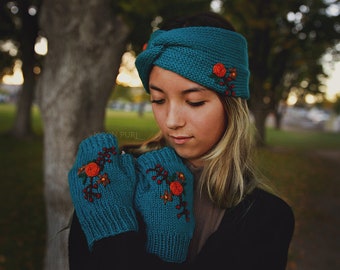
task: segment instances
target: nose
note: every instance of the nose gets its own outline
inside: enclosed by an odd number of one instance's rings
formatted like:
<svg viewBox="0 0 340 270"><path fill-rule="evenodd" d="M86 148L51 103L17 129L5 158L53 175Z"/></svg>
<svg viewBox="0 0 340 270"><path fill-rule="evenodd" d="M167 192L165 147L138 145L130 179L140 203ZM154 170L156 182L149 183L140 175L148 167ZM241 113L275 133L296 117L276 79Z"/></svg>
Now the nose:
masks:
<svg viewBox="0 0 340 270"><path fill-rule="evenodd" d="M185 125L185 115L183 111L177 106L170 106L168 112L166 120L166 126L170 129L177 129Z"/></svg>

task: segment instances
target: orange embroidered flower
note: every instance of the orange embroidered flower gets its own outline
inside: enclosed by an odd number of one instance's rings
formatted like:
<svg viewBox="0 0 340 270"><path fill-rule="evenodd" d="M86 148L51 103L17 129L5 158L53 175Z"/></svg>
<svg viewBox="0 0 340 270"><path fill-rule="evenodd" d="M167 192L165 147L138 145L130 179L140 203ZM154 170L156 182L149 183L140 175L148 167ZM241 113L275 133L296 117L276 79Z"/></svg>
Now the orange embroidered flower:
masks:
<svg viewBox="0 0 340 270"><path fill-rule="evenodd" d="M99 179L97 181L98 184L103 184L101 185L105 186L110 183L110 181L108 177L108 174L106 173L102 174L104 175L100 175Z"/></svg>
<svg viewBox="0 0 340 270"><path fill-rule="evenodd" d="M165 204L170 201L171 202L173 200L172 195L173 194L169 193L166 189L163 195L161 195L161 199L163 199L164 203Z"/></svg>
<svg viewBox="0 0 340 270"><path fill-rule="evenodd" d="M98 175L100 171L100 169L99 165L95 162L90 162L90 163L86 165L85 170L86 175L90 177L93 177Z"/></svg>
<svg viewBox="0 0 340 270"><path fill-rule="evenodd" d="M226 75L227 70L223 64L221 63L216 63L213 67L213 75L214 73L217 77L222 78Z"/></svg>
<svg viewBox="0 0 340 270"><path fill-rule="evenodd" d="M231 68L230 71L230 75L229 76L231 80L235 80L237 76L237 73L236 68Z"/></svg>
<svg viewBox="0 0 340 270"><path fill-rule="evenodd" d="M171 193L175 195L176 196L178 196L182 194L183 192L183 188L182 184L178 181L175 181L170 183L170 189Z"/></svg>
<svg viewBox="0 0 340 270"><path fill-rule="evenodd" d="M185 179L185 175L181 172L177 172L178 179L182 180L183 182Z"/></svg>

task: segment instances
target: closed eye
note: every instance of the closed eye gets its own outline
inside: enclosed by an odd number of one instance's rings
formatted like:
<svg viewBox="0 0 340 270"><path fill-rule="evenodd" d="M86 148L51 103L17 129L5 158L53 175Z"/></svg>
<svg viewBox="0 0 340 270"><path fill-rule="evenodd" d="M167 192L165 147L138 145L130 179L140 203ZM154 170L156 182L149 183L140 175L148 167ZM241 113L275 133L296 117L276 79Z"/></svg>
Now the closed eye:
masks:
<svg viewBox="0 0 340 270"><path fill-rule="evenodd" d="M159 104L163 104L165 101L165 99L154 99L150 101L152 102L151 103Z"/></svg>
<svg viewBox="0 0 340 270"><path fill-rule="evenodd" d="M193 107L197 107L201 106L205 104L205 101L193 102L187 101L188 104Z"/></svg>

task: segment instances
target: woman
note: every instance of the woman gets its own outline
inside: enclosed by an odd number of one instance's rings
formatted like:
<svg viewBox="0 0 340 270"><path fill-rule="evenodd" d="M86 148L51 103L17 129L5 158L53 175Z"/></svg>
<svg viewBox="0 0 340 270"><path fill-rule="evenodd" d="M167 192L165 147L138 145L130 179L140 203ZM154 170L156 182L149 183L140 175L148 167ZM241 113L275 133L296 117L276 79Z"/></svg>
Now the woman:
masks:
<svg viewBox="0 0 340 270"><path fill-rule="evenodd" d="M150 97L155 118L160 130L158 135L139 146L127 146L123 148L125 154L118 154L118 146L114 137L108 134L97 134L83 141L79 149L76 162L69 175L71 194L76 209L70 232L70 269L131 269L135 267L146 267L153 269L271 269L285 269L288 251L294 228L294 215L289 205L272 193L270 188L256 172L251 155L253 151L253 130L246 101L249 97L249 72L246 40L234 30L230 23L214 13L205 13L185 18L181 18L164 25L161 30L154 32L144 50L137 58L136 65L143 84ZM85 184L84 190L77 179L81 178Z"/></svg>

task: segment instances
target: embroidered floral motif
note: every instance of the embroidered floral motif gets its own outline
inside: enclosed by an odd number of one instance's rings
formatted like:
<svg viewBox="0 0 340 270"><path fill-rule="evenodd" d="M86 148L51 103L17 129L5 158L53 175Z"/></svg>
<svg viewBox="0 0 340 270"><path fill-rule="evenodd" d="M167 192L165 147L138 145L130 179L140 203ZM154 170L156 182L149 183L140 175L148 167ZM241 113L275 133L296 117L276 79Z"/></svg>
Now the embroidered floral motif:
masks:
<svg viewBox="0 0 340 270"><path fill-rule="evenodd" d="M215 79L215 82L222 86L226 86L226 89L225 94L228 96L235 96L236 94L234 90L235 85L231 82L235 80L237 76L237 72L235 67L229 68L225 67L225 65L221 63L217 63L213 66L213 70L211 76L211 77Z"/></svg>
<svg viewBox="0 0 340 270"><path fill-rule="evenodd" d="M152 172L150 171L157 173L151 179L155 181L160 185L165 181L166 185L170 188L165 190L163 194L159 197L164 201L164 204L166 204L173 201L174 196L179 198L179 203L174 207L180 211L177 215L178 219L184 216L187 222L190 220L189 211L186 207L187 206L187 202L183 200L183 195L185 192L184 188L185 182L185 175L180 172L173 173L172 175L169 175L167 170L165 170L159 163L153 168L151 168L146 171L146 173Z"/></svg>
<svg viewBox="0 0 340 270"><path fill-rule="evenodd" d="M78 169L78 176L83 180L83 184L86 185L84 189L83 188L84 198L90 202L93 202L94 198L100 199L102 195L97 191L100 184L104 186L104 187L110 183L110 181L107 173L103 173L102 171L106 162L111 163L111 155L116 155L115 147L108 148L104 147L103 152L99 152L96 160L90 162L83 166Z"/></svg>

